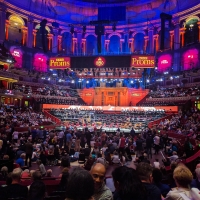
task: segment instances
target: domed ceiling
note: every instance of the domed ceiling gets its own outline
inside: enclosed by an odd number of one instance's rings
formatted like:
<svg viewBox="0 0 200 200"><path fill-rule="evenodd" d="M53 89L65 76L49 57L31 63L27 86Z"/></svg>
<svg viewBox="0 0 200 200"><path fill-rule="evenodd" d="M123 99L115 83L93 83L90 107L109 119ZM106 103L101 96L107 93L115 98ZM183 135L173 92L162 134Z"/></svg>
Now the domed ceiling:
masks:
<svg viewBox="0 0 200 200"><path fill-rule="evenodd" d="M164 12L168 14L173 14L184 10L198 4L200 0L191 0L187 1L179 0L7 0L10 4L14 5L26 10L42 16L48 18L50 18L68 23L79 24L89 24L90 21L98 20L98 7L105 7L126 6L126 21L118 21L117 24L130 24L148 21L153 20L159 18L161 12Z"/></svg>

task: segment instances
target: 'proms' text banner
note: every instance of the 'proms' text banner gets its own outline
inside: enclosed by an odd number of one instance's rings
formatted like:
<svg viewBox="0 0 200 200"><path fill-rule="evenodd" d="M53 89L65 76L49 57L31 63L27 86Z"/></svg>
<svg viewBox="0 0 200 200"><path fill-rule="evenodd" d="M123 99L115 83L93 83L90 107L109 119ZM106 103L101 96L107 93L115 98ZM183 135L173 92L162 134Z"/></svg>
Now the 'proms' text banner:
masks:
<svg viewBox="0 0 200 200"><path fill-rule="evenodd" d="M140 68L154 68L155 66L155 58L154 56L146 55L132 55L131 58L131 67Z"/></svg>
<svg viewBox="0 0 200 200"><path fill-rule="evenodd" d="M52 57L51 59L50 57L49 64L49 68L52 69L63 69L70 68L70 57Z"/></svg>

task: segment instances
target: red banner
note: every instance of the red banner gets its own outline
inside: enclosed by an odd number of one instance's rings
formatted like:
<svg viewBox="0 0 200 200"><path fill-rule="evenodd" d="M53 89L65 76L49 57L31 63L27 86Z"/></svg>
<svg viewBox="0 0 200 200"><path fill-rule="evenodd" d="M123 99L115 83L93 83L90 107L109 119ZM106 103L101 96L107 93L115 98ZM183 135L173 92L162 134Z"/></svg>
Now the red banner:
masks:
<svg viewBox="0 0 200 200"><path fill-rule="evenodd" d="M154 68L155 66L155 58L154 56L144 55L133 55L131 58L131 67L140 68Z"/></svg>
<svg viewBox="0 0 200 200"><path fill-rule="evenodd" d="M50 58L49 64L49 68L52 69L63 69L70 68L70 57L52 57L54 58Z"/></svg>

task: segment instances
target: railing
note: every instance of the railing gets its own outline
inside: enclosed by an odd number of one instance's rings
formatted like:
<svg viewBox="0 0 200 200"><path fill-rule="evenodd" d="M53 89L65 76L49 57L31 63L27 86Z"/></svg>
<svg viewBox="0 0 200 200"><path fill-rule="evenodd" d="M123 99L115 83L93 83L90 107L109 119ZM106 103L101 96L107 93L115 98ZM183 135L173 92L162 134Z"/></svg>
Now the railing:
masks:
<svg viewBox="0 0 200 200"><path fill-rule="evenodd" d="M45 110L43 111L44 115L48 118L51 118L52 121L58 125L61 125L61 120L56 117L52 115L48 112Z"/></svg>
<svg viewBox="0 0 200 200"><path fill-rule="evenodd" d="M153 128L154 126L159 124L160 122L165 120L166 119L171 119L174 114L169 114L171 115L168 115L164 117L149 123L148 126L149 128Z"/></svg>
<svg viewBox="0 0 200 200"><path fill-rule="evenodd" d="M146 102L159 102L164 101L162 102L173 101L186 101L191 100L191 97L189 96L185 97L172 97L158 98L148 98L147 97Z"/></svg>
<svg viewBox="0 0 200 200"><path fill-rule="evenodd" d="M11 78L18 80L19 80L19 75L14 74L6 71L1 70L0 73L0 75L4 77Z"/></svg>
<svg viewBox="0 0 200 200"><path fill-rule="evenodd" d="M30 96L35 98L36 99L41 98L56 99L57 99L72 100L77 101L77 98L73 97L69 97L55 96L40 95L36 95L32 94Z"/></svg>

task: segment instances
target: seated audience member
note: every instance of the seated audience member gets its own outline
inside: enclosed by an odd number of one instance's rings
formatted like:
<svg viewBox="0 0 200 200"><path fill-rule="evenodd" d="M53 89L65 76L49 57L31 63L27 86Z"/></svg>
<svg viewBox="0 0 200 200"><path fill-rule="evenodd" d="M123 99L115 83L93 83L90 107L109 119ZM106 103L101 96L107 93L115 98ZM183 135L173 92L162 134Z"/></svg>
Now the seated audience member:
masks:
<svg viewBox="0 0 200 200"><path fill-rule="evenodd" d="M33 175L31 176L33 181L37 181L42 179L42 176L40 171L35 171L31 174Z"/></svg>
<svg viewBox="0 0 200 200"><path fill-rule="evenodd" d="M131 199L138 200L146 200L147 194L146 195L146 190L144 186L140 180L135 170L131 168L129 168L125 166L121 166L117 168L116 167L112 173L115 189L116 189L114 195L114 200L133 200Z"/></svg>
<svg viewBox="0 0 200 200"><path fill-rule="evenodd" d="M167 193L170 191L170 187L166 184L164 184L160 181L162 181L162 171L161 173L160 169L156 168L154 169L153 170L153 174L152 172L153 180L154 185L155 185L159 188L161 193L163 197L166 197Z"/></svg>
<svg viewBox="0 0 200 200"><path fill-rule="evenodd" d="M94 200L112 200L112 193L108 187L106 186L104 181L106 172L106 168L103 164L99 163L95 163L92 167L90 171L91 174L93 178L94 182L94 189L95 189L93 197L94 197Z"/></svg>
<svg viewBox="0 0 200 200"><path fill-rule="evenodd" d="M76 168L70 175L68 181L66 191L66 200L80 200L78 199L85 200L90 200L94 199L92 197L94 193L94 182L89 172L81 168Z"/></svg>
<svg viewBox="0 0 200 200"><path fill-rule="evenodd" d="M2 194L0 194L1 198L2 199L6 199L6 200L10 198L24 198L26 199L28 195L28 188L25 186L20 185L21 175L22 170L19 168L15 169L14 169L11 176L12 179L12 183L4 188L2 191Z"/></svg>
<svg viewBox="0 0 200 200"><path fill-rule="evenodd" d="M8 168L5 166L4 165L1 169L0 178L0 180L6 180L8 173Z"/></svg>
<svg viewBox="0 0 200 200"><path fill-rule="evenodd" d="M68 168L64 168L62 171L62 175L61 173L62 177L61 175L61 180L58 186L58 190L61 191L66 191L66 187L69 176L69 169Z"/></svg>
<svg viewBox="0 0 200 200"><path fill-rule="evenodd" d="M49 168L46 172L46 176L48 177L52 177L52 170L50 169Z"/></svg>
<svg viewBox="0 0 200 200"><path fill-rule="evenodd" d="M118 154L117 151L115 151L113 156L112 159L112 163L115 164L120 164L120 159Z"/></svg>
<svg viewBox="0 0 200 200"><path fill-rule="evenodd" d="M177 152L175 151L173 151L172 155L173 153L173 155L169 157L170 161L171 162L175 162L178 158Z"/></svg>
<svg viewBox="0 0 200 200"><path fill-rule="evenodd" d="M70 168L70 158L68 154L65 154L61 159L61 166L65 168L65 167Z"/></svg>
<svg viewBox="0 0 200 200"><path fill-rule="evenodd" d="M86 147L83 151L85 155L86 158L89 157L90 153L91 153L91 149L87 146Z"/></svg>
<svg viewBox="0 0 200 200"><path fill-rule="evenodd" d="M158 169L160 169L160 164L158 159L155 159L154 163L153 161L153 166Z"/></svg>
<svg viewBox="0 0 200 200"><path fill-rule="evenodd" d="M151 164L140 162L137 167L136 170L139 177L141 181L146 189L148 196L147 200L161 200L161 193L158 187L152 184L152 176L153 168L149 165Z"/></svg>
<svg viewBox="0 0 200 200"><path fill-rule="evenodd" d="M31 185L29 191L29 200L43 200L43 199L45 196L46 189L45 184L41 181L34 181Z"/></svg>
<svg viewBox="0 0 200 200"><path fill-rule="evenodd" d="M175 169L173 173L173 177L175 181L177 188L173 188L173 190L168 193L165 199L168 200L180 200L191 199L190 186L193 177L191 172L185 165L181 164L175 168Z"/></svg>
<svg viewBox="0 0 200 200"><path fill-rule="evenodd" d="M83 168L86 170L90 171L93 164L94 164L95 160L96 159L91 157L93 156L89 156L89 157L85 163L84 164Z"/></svg>
<svg viewBox="0 0 200 200"><path fill-rule="evenodd" d="M200 168L196 168L195 171L196 175L196 179L193 179L191 184L191 188L198 188L200 191Z"/></svg>
<svg viewBox="0 0 200 200"><path fill-rule="evenodd" d="M107 166L107 163L105 158L103 158L101 153L100 153L96 156L98 157L96 161L96 163L100 163L106 166Z"/></svg>
<svg viewBox="0 0 200 200"><path fill-rule="evenodd" d="M22 173L21 178L31 178L30 173L28 169L25 169Z"/></svg>
<svg viewBox="0 0 200 200"><path fill-rule="evenodd" d="M18 159L16 161L17 165L18 163L20 167L24 167L25 165L25 161L24 160L26 156L23 152Z"/></svg>
<svg viewBox="0 0 200 200"><path fill-rule="evenodd" d="M43 176L47 175L46 174L46 170L44 164L39 160L37 160L37 164L39 169L38 169L42 175Z"/></svg>

